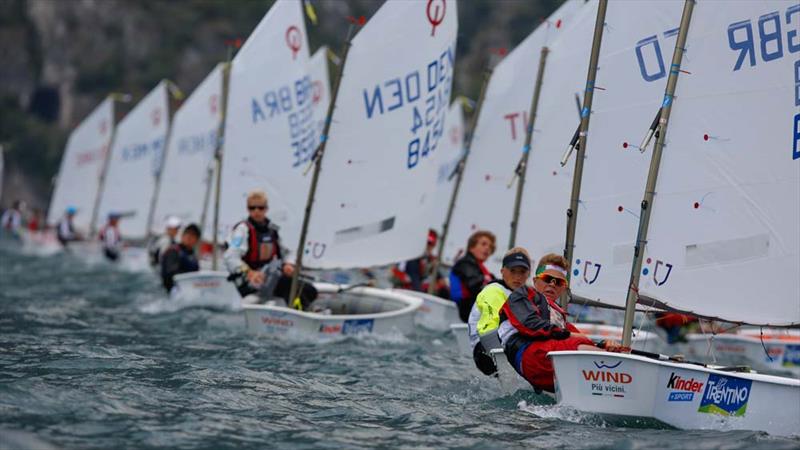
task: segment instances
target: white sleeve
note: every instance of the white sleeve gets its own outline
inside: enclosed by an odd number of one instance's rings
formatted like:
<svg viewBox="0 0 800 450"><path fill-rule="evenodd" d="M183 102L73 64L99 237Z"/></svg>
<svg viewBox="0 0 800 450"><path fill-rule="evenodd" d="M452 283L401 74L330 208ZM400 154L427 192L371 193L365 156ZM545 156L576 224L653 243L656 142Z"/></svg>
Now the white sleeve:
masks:
<svg viewBox="0 0 800 450"><path fill-rule="evenodd" d="M227 270L231 273L241 272L242 266L247 264L243 261L244 255L248 252L249 246L249 230L246 224L240 222L232 230L227 240L227 248L224 253L223 257Z"/></svg>

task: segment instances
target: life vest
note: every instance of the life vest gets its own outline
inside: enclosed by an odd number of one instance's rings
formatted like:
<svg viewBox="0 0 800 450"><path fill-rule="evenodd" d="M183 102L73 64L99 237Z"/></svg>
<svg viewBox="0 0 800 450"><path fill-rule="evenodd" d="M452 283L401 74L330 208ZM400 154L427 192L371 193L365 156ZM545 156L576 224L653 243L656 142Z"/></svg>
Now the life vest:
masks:
<svg viewBox="0 0 800 450"><path fill-rule="evenodd" d="M105 246L110 247L116 246L121 240L121 236L119 230L116 226L105 225L100 229L99 236L100 240L105 243ZM111 240L111 242L107 241L106 237L108 230L113 230L113 237Z"/></svg>
<svg viewBox="0 0 800 450"><path fill-rule="evenodd" d="M251 269L258 270L275 258L279 256L279 241L278 234L274 227L270 224L267 226L267 230L259 232L248 219L239 223L244 223L248 228L248 249L243 259Z"/></svg>
<svg viewBox="0 0 800 450"><path fill-rule="evenodd" d="M190 252L185 249L179 244L174 244L170 246L168 251L174 251L178 254L180 263L180 268L178 273L184 273L198 271L199 269L199 264L195 255L193 252ZM166 250L164 253L166 254Z"/></svg>

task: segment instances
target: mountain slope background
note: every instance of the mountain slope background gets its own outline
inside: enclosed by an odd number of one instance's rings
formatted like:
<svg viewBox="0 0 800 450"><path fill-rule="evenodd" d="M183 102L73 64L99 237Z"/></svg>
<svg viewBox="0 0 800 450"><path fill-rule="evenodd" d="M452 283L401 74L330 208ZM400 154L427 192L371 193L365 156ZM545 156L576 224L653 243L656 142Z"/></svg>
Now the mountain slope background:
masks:
<svg viewBox="0 0 800 450"><path fill-rule="evenodd" d="M132 94L135 103L162 78L170 78L188 95L216 64L226 58L227 44L239 38L245 40L271 6L274 0L0 0L0 139L5 159L1 207L8 207L14 199L22 199L35 208L46 210L68 133L111 91ZM476 99L485 65L520 42L564 0L460 0L459 5L459 34L454 94ZM311 51L325 44L338 53L351 17L365 16L367 21L383 2L379 0L311 0L318 18L317 26L307 21ZM585 64L576 61L576 69L585 70Z"/></svg>

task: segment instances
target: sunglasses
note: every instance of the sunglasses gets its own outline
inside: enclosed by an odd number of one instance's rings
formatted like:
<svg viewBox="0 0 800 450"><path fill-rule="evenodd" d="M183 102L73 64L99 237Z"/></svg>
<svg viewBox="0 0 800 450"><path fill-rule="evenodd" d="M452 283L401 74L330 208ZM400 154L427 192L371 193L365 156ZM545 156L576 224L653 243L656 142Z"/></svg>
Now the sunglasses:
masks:
<svg viewBox="0 0 800 450"><path fill-rule="evenodd" d="M260 210L265 210L267 209L267 205L248 205L247 208L249 211Z"/></svg>
<svg viewBox="0 0 800 450"><path fill-rule="evenodd" d="M541 275L537 277L540 280L546 284L550 285L554 285L557 287L562 287L566 286L566 281L560 278L558 278L544 274L546 275Z"/></svg>

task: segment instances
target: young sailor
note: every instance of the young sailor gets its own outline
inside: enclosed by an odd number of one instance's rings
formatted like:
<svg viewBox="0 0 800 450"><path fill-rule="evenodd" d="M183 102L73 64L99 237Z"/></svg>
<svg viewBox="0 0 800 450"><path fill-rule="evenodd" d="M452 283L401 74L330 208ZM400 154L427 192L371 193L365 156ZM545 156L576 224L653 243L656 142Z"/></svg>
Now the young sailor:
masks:
<svg viewBox="0 0 800 450"><path fill-rule="evenodd" d="M567 262L563 255L549 254L541 258L536 270L533 290L521 288L511 294L502 309L501 317L503 321L498 330L508 360L520 375L524 377L536 390L554 392L554 371L552 363L546 354L551 351L577 350L604 351L567 321L566 313L560 308L556 302L566 289L568 281ZM604 346L607 351L623 351L627 350L615 342L607 341Z"/></svg>
<svg viewBox="0 0 800 450"><path fill-rule="evenodd" d="M425 252L421 257L417 258L394 265L391 270L393 287L423 292L427 292L428 288L428 281L435 257L432 253L438 239L438 235L435 230L430 229L428 233ZM448 288L443 277L437 273L436 281L437 283L435 292L437 296L444 298L449 298Z"/></svg>
<svg viewBox="0 0 800 450"><path fill-rule="evenodd" d="M178 232L182 223L180 218L173 216L169 216L165 222L165 233L153 239L148 246L148 252L150 259L150 265L156 267L159 263L160 257L165 250L176 244Z"/></svg>
<svg viewBox="0 0 800 450"><path fill-rule="evenodd" d="M486 375L491 375L498 371L493 358L488 351L494 348L503 348L496 333L500 322L500 312L508 297L515 290L524 287L530 291L532 288L525 286L531 274L531 266L530 257L526 249L516 246L505 253L501 270L501 279L489 284L479 293L473 306L469 318L469 337L473 350L473 358L477 368Z"/></svg>
<svg viewBox="0 0 800 450"><path fill-rule="evenodd" d="M185 273L199 271L199 264L194 250L201 235L201 231L198 225L192 223L186 226L181 234L180 243L169 246L160 256L161 274L163 286L169 294L175 285L174 280L175 275Z"/></svg>
<svg viewBox="0 0 800 450"><path fill-rule="evenodd" d="M100 229L99 238L102 243L104 254L109 261L116 261L119 257L121 252L122 244L121 234L119 230L119 224L120 214L112 212L108 214L108 219L106 224Z"/></svg>
<svg viewBox="0 0 800 450"><path fill-rule="evenodd" d="M66 248L69 242L81 240L81 236L75 229L73 222L74 217L77 212L76 208L72 206L66 207L66 209L64 214L57 224L57 237L62 246Z"/></svg>
<svg viewBox="0 0 800 450"><path fill-rule="evenodd" d="M295 269L295 265L283 261L283 252L277 227L265 215L268 209L267 195L262 191L252 191L247 197L247 206L249 217L235 225L226 243L227 248L223 256L226 266L241 295L245 297L255 294L255 298L249 298L248 301L263 302L270 300L273 295L282 298L292 307L305 310L317 296L317 290L309 283L301 283L299 297L290 301L291 278Z"/></svg>
<svg viewBox="0 0 800 450"><path fill-rule="evenodd" d="M489 283L496 278L483 264L495 252L496 238L492 232L481 230L472 234L468 240L468 252L455 263L450 274L450 287L451 299L457 303L461 320L466 323L478 293Z"/></svg>
<svg viewBox="0 0 800 450"><path fill-rule="evenodd" d="M11 208L5 210L0 218L0 233L6 236L20 239L22 226L22 210L24 206L24 202L16 199L13 203Z"/></svg>

